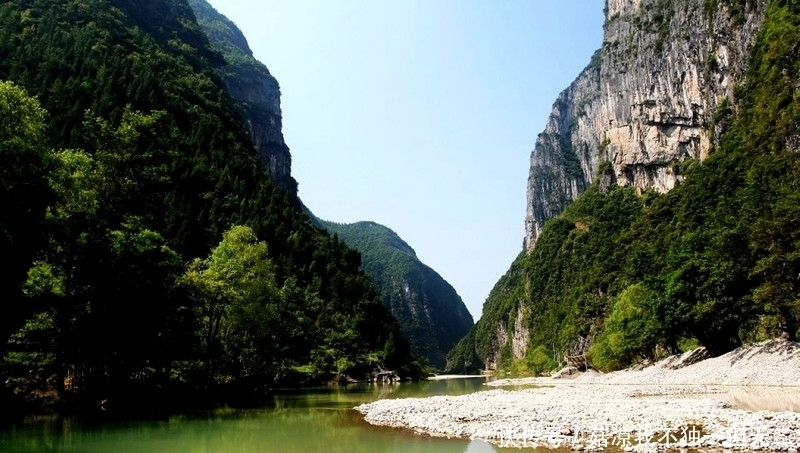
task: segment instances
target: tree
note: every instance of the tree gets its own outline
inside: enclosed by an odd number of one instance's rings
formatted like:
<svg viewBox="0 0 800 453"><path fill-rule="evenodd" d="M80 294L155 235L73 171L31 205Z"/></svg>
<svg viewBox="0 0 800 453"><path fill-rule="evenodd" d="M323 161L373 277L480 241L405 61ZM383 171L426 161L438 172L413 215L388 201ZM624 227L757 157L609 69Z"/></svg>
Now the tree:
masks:
<svg viewBox="0 0 800 453"><path fill-rule="evenodd" d="M9 82L0 82L0 159L3 163L0 167L0 254L3 258L4 270L0 275L0 297L3 301L3 315L0 319L0 358L9 335L19 324L29 310L22 298L21 286L34 259L35 253L42 243L45 208L53 197L45 179L49 168L48 150L45 144L45 132L44 123L46 112L40 106L37 100L27 95L24 90Z"/></svg>
<svg viewBox="0 0 800 453"><path fill-rule="evenodd" d="M245 226L234 226L223 234L223 239L206 260L195 259L190 265L184 276L180 278L179 285L186 289L195 303L202 326L201 341L208 380L214 381L220 372L231 377L268 376L277 366L280 358L275 355L280 338L276 335L278 328L283 322L278 315L280 295L275 279L274 266L268 257L266 243L258 241L252 229Z"/></svg>
<svg viewBox="0 0 800 453"><path fill-rule="evenodd" d="M611 308L605 323L604 329L590 350L589 354L594 365L607 370L619 369L629 365L638 359L655 359L655 348L661 340L660 335L662 329L661 321L656 314L656 294L650 290L641 282L628 287L617 297Z"/></svg>

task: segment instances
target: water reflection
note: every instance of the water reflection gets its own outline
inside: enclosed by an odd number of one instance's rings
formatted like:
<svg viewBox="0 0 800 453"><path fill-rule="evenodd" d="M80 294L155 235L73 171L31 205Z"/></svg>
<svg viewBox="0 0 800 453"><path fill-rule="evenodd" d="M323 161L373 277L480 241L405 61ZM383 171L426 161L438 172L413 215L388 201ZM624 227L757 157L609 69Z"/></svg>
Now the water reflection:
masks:
<svg viewBox="0 0 800 453"><path fill-rule="evenodd" d="M800 412L800 388L796 387L749 387L747 388L733 388L723 395L724 399L734 407L745 410L754 411L785 411Z"/></svg>
<svg viewBox="0 0 800 453"><path fill-rule="evenodd" d="M478 440L433 438L414 434L409 431L369 426L352 407L361 403L383 398L445 394L460 394L484 390L482 379L459 379L455 380L381 386L361 385L279 393L266 408L243 410L227 408L214 411L183 414L156 420L94 423L81 418L63 417L33 417L9 430L0 431L0 452L49 453L148 453L152 452L167 453L242 453L323 451L334 453L418 453L493 453L506 451L525 452L519 449L502 449Z"/></svg>
<svg viewBox="0 0 800 453"><path fill-rule="evenodd" d="M476 439L471 441L468 446L464 453L494 453L497 451L492 444Z"/></svg>

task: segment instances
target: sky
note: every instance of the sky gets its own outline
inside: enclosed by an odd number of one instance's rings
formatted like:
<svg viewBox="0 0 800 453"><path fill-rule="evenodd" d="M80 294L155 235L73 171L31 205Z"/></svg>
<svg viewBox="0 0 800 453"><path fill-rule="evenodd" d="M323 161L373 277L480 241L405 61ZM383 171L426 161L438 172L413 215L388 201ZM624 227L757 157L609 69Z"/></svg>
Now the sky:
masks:
<svg viewBox="0 0 800 453"><path fill-rule="evenodd" d="M588 63L602 42L603 0L209 0L213 7L233 21L243 31L256 58L265 64L281 85L284 138L292 153L292 174L299 183L299 197L319 218L342 223L370 220L390 227L414 248L420 260L438 272L456 289L477 322L489 292L523 248L526 191L530 154L557 97Z"/></svg>

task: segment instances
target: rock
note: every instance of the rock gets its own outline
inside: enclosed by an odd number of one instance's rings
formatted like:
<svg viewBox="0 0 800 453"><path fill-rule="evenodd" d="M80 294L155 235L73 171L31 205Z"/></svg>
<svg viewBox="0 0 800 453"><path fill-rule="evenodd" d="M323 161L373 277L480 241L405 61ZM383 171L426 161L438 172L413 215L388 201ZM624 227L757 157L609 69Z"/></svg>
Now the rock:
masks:
<svg viewBox="0 0 800 453"><path fill-rule="evenodd" d="M537 388L515 391L494 390L453 397L438 397L381 400L358 407L369 423L386 426L403 427L434 436L473 436L498 443L512 435L545 444L551 436L561 438L561 445L579 451L591 450L597 443L598 435L614 433L631 433L633 452L657 451L658 434L643 443L635 440L647 430L663 434L663 428L702 427L703 437L680 442L680 434L670 442L672 447L702 445L705 449L740 451L742 441L759 444L761 451L785 451L800 444L800 413L785 410L769 412L770 420L761 412L740 410L720 402L734 388L728 385L721 395L718 384L686 384L687 381L704 383L725 381L740 382L747 376L762 386L779 386L800 382L800 343L778 344L769 341L742 347L727 354L677 369L666 366L676 360L659 362L642 371L622 371L567 381L547 379L524 381L543 385ZM777 387L776 392L784 397L799 391L795 383L793 387ZM756 439L756 433L760 433L773 444L768 445ZM507 386L520 381L507 380Z"/></svg>
<svg viewBox="0 0 800 453"><path fill-rule="evenodd" d="M608 0L603 44L586 68L570 86L558 96L544 131L539 135L532 153L527 193L526 248L531 251L546 220L561 213L567 205L589 186L602 167L601 185L618 184L664 192L673 188L679 177L673 170L673 164L688 158L705 159L715 136L709 136L709 125L720 101L732 97L734 87L743 80L747 59L757 31L762 23L767 1L759 0L745 13L743 23L737 25L728 8L720 6L709 16L705 11L706 0L688 0L680 3L655 0Z"/></svg>
<svg viewBox="0 0 800 453"><path fill-rule="evenodd" d="M244 36L234 23L219 13L205 0L188 0L203 32L207 36L212 47L224 55L230 63L221 75L227 91L236 102L242 115L242 122L250 133L251 141L265 168L277 186L283 190L297 195L297 183L291 175L291 154L282 134L282 119L280 103L281 92L278 82L270 73L266 66L255 58Z"/></svg>
<svg viewBox="0 0 800 453"><path fill-rule="evenodd" d="M570 377L575 377L580 372L577 368L573 366L567 366L554 373L551 377L555 379L560 379Z"/></svg>

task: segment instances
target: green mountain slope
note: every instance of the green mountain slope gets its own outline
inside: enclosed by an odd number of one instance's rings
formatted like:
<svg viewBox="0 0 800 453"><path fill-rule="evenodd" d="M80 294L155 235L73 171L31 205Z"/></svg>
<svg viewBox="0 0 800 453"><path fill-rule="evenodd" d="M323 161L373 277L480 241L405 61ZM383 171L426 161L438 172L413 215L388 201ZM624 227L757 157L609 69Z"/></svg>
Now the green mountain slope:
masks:
<svg viewBox="0 0 800 453"><path fill-rule="evenodd" d="M359 222L351 224L340 224L329 222L321 222L322 226L343 241L361 252L363 269L373 280L382 292L384 305L390 310L400 324L404 337L408 339L415 354L428 359L433 366L443 370L445 363L445 354L473 327L473 318L454 289L437 273L418 259L413 249L392 230L375 222Z"/></svg>
<svg viewBox="0 0 800 453"><path fill-rule="evenodd" d="M443 368L445 353L472 327L472 319L463 303L453 288L431 269L419 262L412 250L390 230L375 224L336 225L317 221L319 227L336 233L344 242L360 251L363 257L363 268L381 290L385 305L399 321L403 334L410 342L414 353L429 360L436 367ZM189 0L201 27L213 47L223 54L228 64L222 74L228 92L233 96L263 163L274 180L294 193L297 185L289 174L289 151L283 142L279 104L280 91L277 83L265 66L254 58L245 38L237 27L203 0Z"/></svg>
<svg viewBox="0 0 800 453"><path fill-rule="evenodd" d="M362 377L379 365L410 374L415 370L408 346L368 277L360 271L360 255L312 226L296 197L277 188L264 169L220 76L226 60L209 46L187 2L179 0L45 2L34 0L0 4L0 79L14 82L2 85L0 152L5 163L0 179L3 192L2 249L12 254L11 268L0 284L4 312L0 324L0 372L3 404L27 399L34 404L67 404L97 409L100 400L118 410L134 405L161 404L182 395L252 394L281 382L322 381L344 375ZM47 114L41 113L29 96L35 96ZM25 216L11 215L23 205Z"/></svg>
<svg viewBox="0 0 800 453"><path fill-rule="evenodd" d="M704 162L689 160L674 169L682 178L675 188L666 194L647 192L639 196L630 189L608 184L610 168L602 168L591 188L577 198L563 214L547 222L531 254L521 254L491 292L475 329L448 354L449 368L492 366L535 373L551 369L566 355L586 352L596 367L612 370L700 343L715 354L727 352L743 342L778 336L797 339L800 310L800 163L797 126L800 119L797 85L800 80L800 6L791 1L772 1L753 47L745 83L737 89L735 103L721 102L711 126L725 131Z"/></svg>

